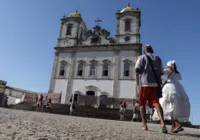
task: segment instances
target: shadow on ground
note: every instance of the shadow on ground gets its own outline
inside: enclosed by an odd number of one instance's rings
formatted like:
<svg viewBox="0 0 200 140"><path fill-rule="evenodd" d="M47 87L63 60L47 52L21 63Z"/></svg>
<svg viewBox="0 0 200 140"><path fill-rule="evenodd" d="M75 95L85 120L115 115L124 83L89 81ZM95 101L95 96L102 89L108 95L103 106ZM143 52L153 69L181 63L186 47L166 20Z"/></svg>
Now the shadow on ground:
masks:
<svg viewBox="0 0 200 140"><path fill-rule="evenodd" d="M169 135L181 136L185 136L197 138L200 138L200 134L196 134L182 133L169 133Z"/></svg>

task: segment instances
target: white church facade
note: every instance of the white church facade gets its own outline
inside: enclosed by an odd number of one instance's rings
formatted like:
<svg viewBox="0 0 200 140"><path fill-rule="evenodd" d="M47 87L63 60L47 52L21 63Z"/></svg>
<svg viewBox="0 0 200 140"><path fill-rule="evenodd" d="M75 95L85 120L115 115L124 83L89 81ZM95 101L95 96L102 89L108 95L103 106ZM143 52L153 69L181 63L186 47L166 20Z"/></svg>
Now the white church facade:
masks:
<svg viewBox="0 0 200 140"><path fill-rule="evenodd" d="M99 25L100 19L96 20L97 24L92 30L88 30L84 21L79 12L77 11L61 18L61 23L60 32L55 50L55 54L49 90L49 93L62 93L61 99L61 103L68 104L72 94L77 94L95 96L107 95L105 96L121 99L136 99L136 79L134 67L137 57L141 55L142 45L140 42L140 19L141 13L139 9L134 9L128 3L128 6L122 10L118 10L116 14L116 33L115 38L110 38L110 32L105 29L102 29Z"/></svg>

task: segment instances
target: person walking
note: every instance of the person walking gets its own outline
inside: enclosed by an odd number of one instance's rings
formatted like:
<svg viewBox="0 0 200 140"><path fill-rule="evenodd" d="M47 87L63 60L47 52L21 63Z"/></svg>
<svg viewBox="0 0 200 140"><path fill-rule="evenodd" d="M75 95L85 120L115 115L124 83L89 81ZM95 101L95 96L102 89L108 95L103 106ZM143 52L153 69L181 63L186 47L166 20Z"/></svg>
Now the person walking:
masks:
<svg viewBox="0 0 200 140"><path fill-rule="evenodd" d="M52 102L51 98L49 98L46 106L46 110L49 114L51 111Z"/></svg>
<svg viewBox="0 0 200 140"><path fill-rule="evenodd" d="M159 103L159 98L163 97L162 96L160 85L161 83L161 75L165 74L164 73L164 71L161 59L153 54L154 52L151 46L152 45L146 45L144 48L144 55L139 56L136 62L135 68L137 76L137 87L140 92L139 93L139 99L140 113L142 120L142 129L144 130L148 130L148 128L146 118L146 105L148 100L148 105L151 107L155 107L159 117L160 118L161 130L162 133L168 133L168 131L165 124L163 116L162 108ZM138 81L140 81L140 84L139 83ZM139 79L140 76L140 80Z"/></svg>
<svg viewBox="0 0 200 140"><path fill-rule="evenodd" d="M182 80L182 77L180 73L177 69L175 61L173 60L174 61L169 61L167 64L166 70L164 72L164 76L163 74L162 78L164 85L162 90L163 92L163 98L160 99L160 103L163 109L164 113L164 118L167 120L171 120L172 124L171 132L176 133L177 133L184 130L180 122L187 122L189 121L190 113L190 105L189 98L185 91L183 87L180 83L179 80ZM152 119L156 121L159 120L158 114L155 112Z"/></svg>
<svg viewBox="0 0 200 140"><path fill-rule="evenodd" d="M43 111L46 112L47 110L47 103L49 102L48 97L49 96L46 96L43 104Z"/></svg>
<svg viewBox="0 0 200 140"><path fill-rule="evenodd" d="M119 109L120 116L120 120L123 121L124 120L124 116L126 109L126 101L125 100L121 102L120 103L120 111Z"/></svg>
<svg viewBox="0 0 200 140"><path fill-rule="evenodd" d="M42 111L43 107L43 95L41 93L37 99L36 98L37 103L37 107L36 111Z"/></svg>
<svg viewBox="0 0 200 140"><path fill-rule="evenodd" d="M134 101L136 102L133 104L133 114L132 121L139 121L139 106L138 101Z"/></svg>

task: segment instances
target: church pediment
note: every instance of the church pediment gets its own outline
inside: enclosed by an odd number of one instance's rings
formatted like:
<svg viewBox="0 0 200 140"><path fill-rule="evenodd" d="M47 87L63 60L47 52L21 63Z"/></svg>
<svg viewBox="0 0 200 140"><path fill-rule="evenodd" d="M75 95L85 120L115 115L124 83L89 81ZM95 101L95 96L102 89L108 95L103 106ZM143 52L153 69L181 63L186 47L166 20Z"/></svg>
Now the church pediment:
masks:
<svg viewBox="0 0 200 140"><path fill-rule="evenodd" d="M98 25L97 25L93 28L93 32L92 30L85 31L83 35L83 38L82 45L95 45L106 44L110 44L115 43L115 40L114 39L110 37L110 32L104 29L100 29L102 28Z"/></svg>
<svg viewBox="0 0 200 140"><path fill-rule="evenodd" d="M104 96L108 96L109 98L110 94L107 92L103 91L102 93L101 91L101 96L104 95Z"/></svg>
<svg viewBox="0 0 200 140"><path fill-rule="evenodd" d="M97 91L98 88L96 86L92 85L89 85L85 87L87 91L91 90L92 91Z"/></svg>
<svg viewBox="0 0 200 140"><path fill-rule="evenodd" d="M73 92L75 93L74 94L84 95L83 94L81 91L77 90Z"/></svg>

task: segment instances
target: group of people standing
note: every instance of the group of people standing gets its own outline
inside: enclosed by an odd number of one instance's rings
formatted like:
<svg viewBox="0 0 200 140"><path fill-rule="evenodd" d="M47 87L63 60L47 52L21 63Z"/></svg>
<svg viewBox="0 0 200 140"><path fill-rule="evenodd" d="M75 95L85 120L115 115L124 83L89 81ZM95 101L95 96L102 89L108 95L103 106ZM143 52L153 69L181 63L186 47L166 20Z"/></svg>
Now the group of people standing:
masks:
<svg viewBox="0 0 200 140"><path fill-rule="evenodd" d="M139 106L138 101L134 101L133 104L133 114L132 121L139 121ZM126 109L127 105L126 100L124 100L120 102L120 107L119 111L120 115L120 120L123 121L124 120L124 116Z"/></svg>
<svg viewBox="0 0 200 140"><path fill-rule="evenodd" d="M160 57L153 55L154 52L151 45L146 45L144 49L144 54L138 57L135 68L137 75L137 85L139 96L139 108L142 121L142 130L148 130L146 118L146 113L145 109L147 102L150 107L155 107L155 112L152 118L154 120L160 120L161 126L161 133L168 133L164 120L167 119L172 121L172 125L171 132L176 133L183 130L180 122L187 122L189 118L190 114L190 104L189 99L183 87L179 82L182 78L180 73L177 69L176 62L174 61L169 61L165 70L163 68L162 61Z"/></svg>
<svg viewBox="0 0 200 140"><path fill-rule="evenodd" d="M42 94L39 95L36 97L36 102L37 106L36 111L47 112L49 112L51 108L51 104L52 104L51 98L48 98L48 96L46 96L45 100Z"/></svg>

